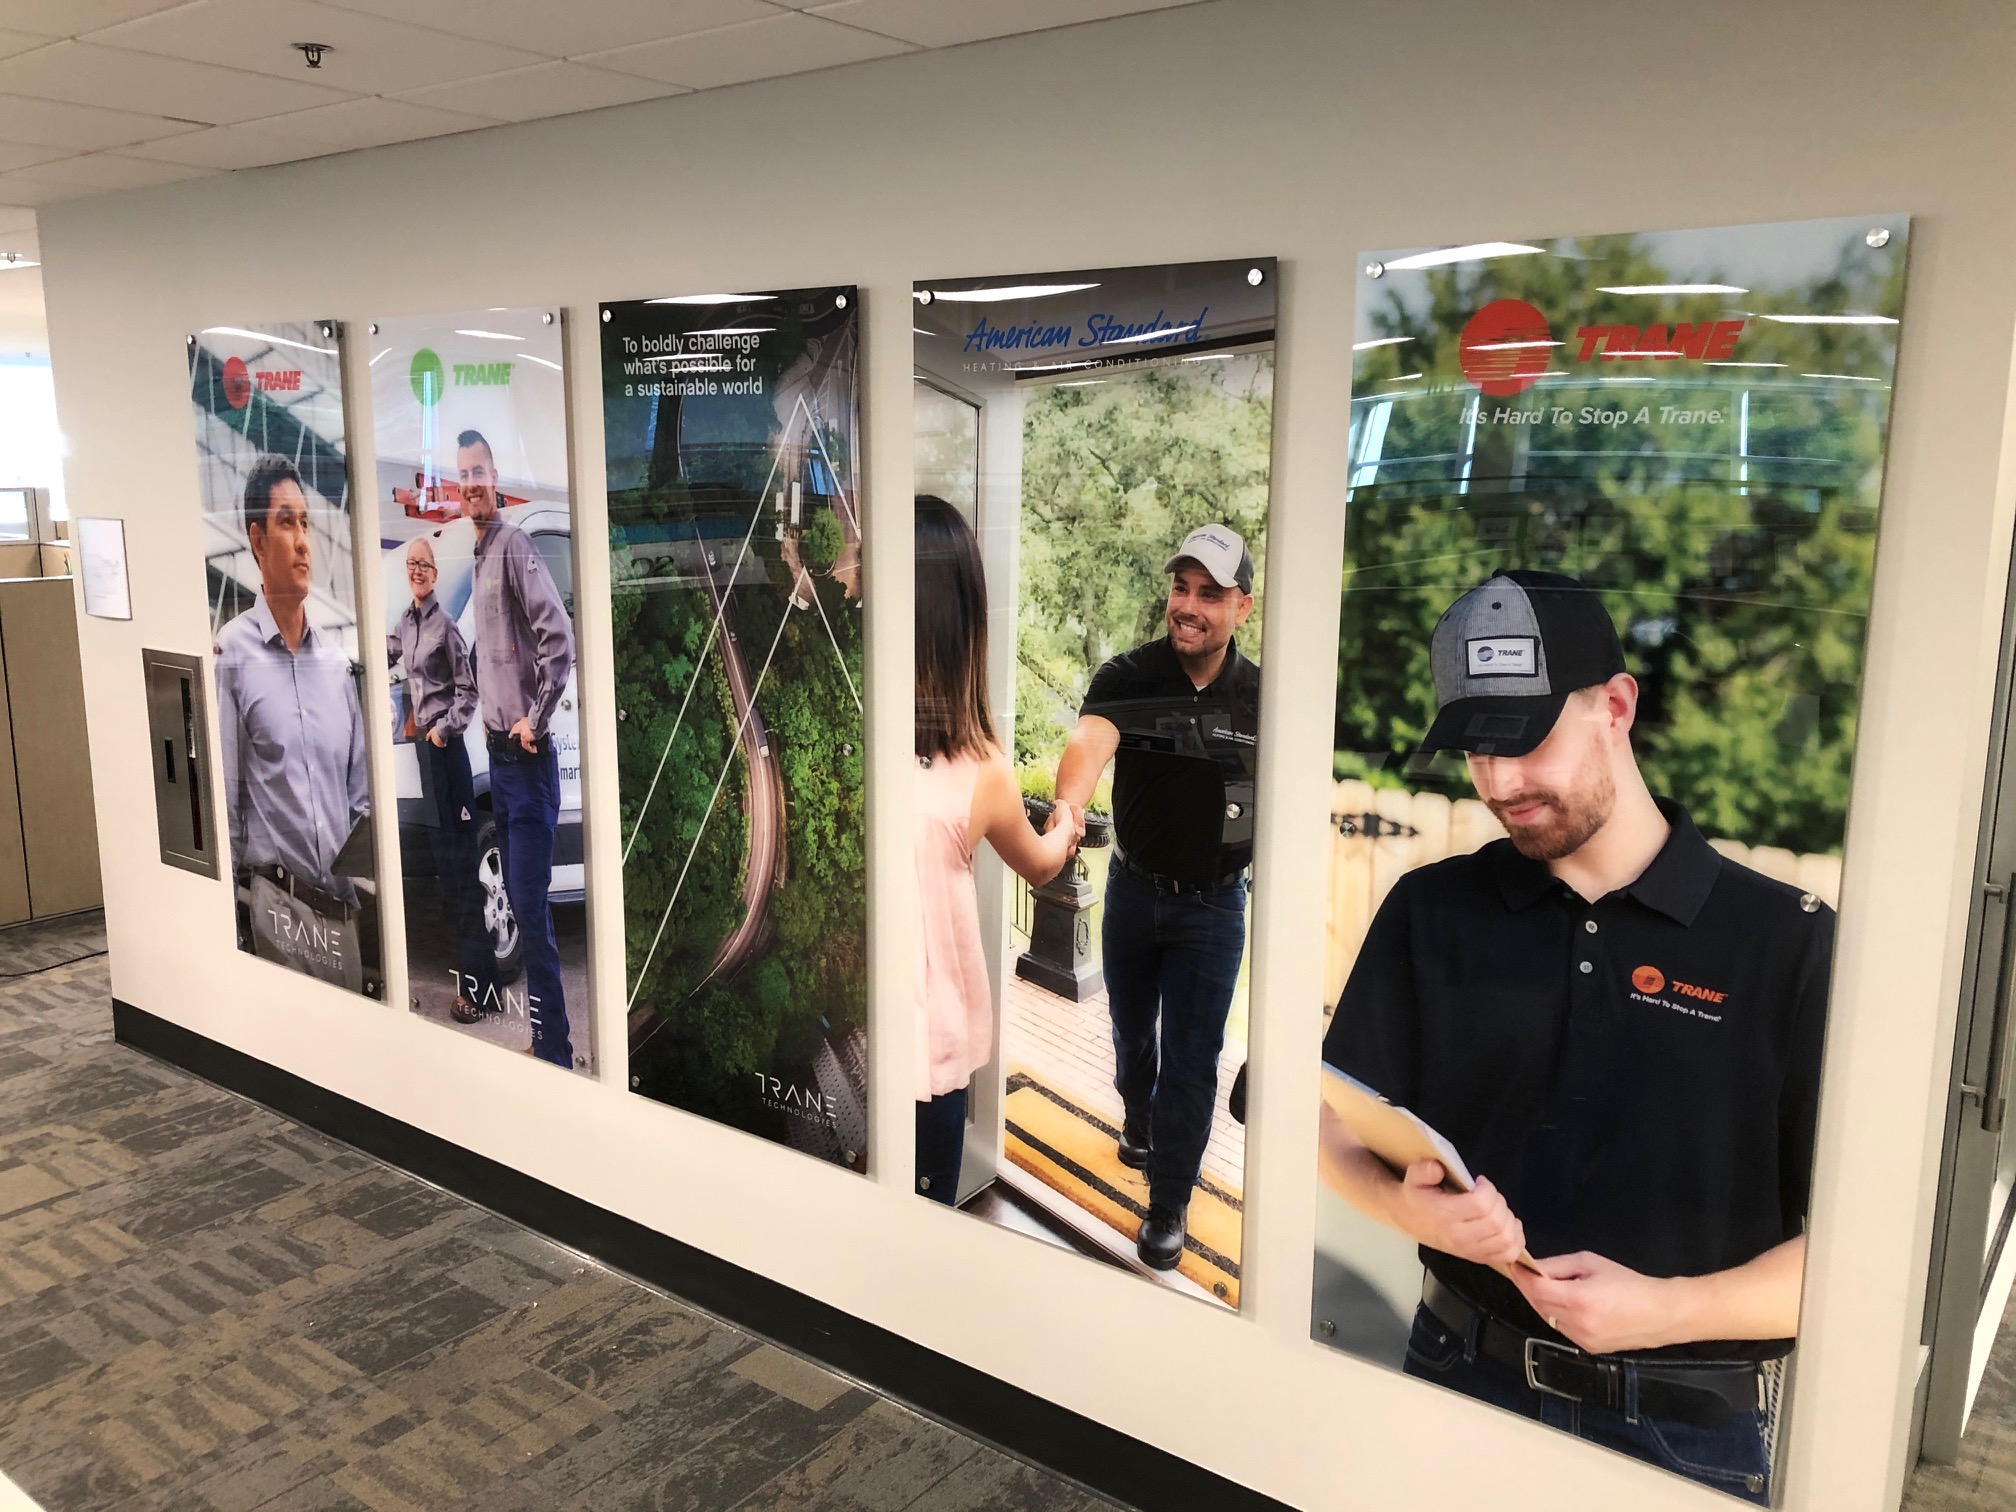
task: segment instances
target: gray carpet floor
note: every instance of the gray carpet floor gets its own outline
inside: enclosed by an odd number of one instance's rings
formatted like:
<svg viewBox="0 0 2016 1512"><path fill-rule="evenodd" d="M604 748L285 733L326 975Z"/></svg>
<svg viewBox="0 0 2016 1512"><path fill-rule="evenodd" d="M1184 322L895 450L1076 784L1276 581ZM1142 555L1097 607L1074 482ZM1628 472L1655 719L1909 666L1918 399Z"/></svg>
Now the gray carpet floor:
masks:
<svg viewBox="0 0 2016 1512"><path fill-rule="evenodd" d="M0 932L0 1469L52 1512L280 1512L537 1512L578 1507L607 1512L1087 1512L1116 1506L661 1294L604 1270L522 1228L112 1041L102 924L90 917Z"/></svg>

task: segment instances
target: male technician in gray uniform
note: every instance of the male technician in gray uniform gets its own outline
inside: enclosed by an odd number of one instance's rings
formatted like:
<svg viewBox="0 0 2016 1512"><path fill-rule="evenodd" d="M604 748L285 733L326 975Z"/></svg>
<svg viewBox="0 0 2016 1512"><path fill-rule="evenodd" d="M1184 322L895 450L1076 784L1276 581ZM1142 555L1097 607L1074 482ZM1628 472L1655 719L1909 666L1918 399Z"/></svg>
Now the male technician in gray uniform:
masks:
<svg viewBox="0 0 2016 1512"><path fill-rule="evenodd" d="M414 745L428 807L428 833L435 860L438 896L456 951L456 984L451 1016L459 1023L476 1023L484 1010L497 1011L503 1005L494 985L495 952L484 926L476 844L478 825L472 772L464 736L477 708L477 686L466 643L436 595L438 568L430 540L424 535L409 541L404 558L412 601L387 637L389 663L402 669L405 700L404 737Z"/></svg>
<svg viewBox="0 0 2016 1512"><path fill-rule="evenodd" d="M477 538L472 577L476 678L486 738L492 808L506 890L523 943L533 1055L571 1070L573 1056L549 896L560 801L558 762L549 727L575 661L573 629L565 607L529 535L499 517L496 468L491 447L481 432L466 429L457 437L457 463L463 515L473 524Z"/></svg>
<svg viewBox="0 0 2016 1512"><path fill-rule="evenodd" d="M353 663L339 643L309 622L307 608L313 577L310 518L301 475L288 459L265 454L251 468L242 495L244 533L262 583L254 605L223 628L214 646L227 815L234 867L248 882L251 906L240 922L240 948L355 991L363 991L367 954L375 956L376 940L362 940L357 892L350 877L336 872L339 855L370 810L361 709Z"/></svg>
<svg viewBox="0 0 2016 1512"><path fill-rule="evenodd" d="M1798 1319L1833 919L1823 902L1719 855L1676 802L1651 795L1631 747L1639 695L1608 612L1595 593L1562 574L1514 569L1465 593L1435 627L1430 657L1438 708L1423 748L1464 751L1472 784L1508 837L1404 874L1378 910L1324 1038L1323 1060L1419 1115L1449 1139L1479 1179L1471 1192L1446 1191L1440 1162L1391 1170L1325 1108L1321 1166L1325 1181L1361 1211L1418 1242L1426 1273L1405 1370L1760 1504L1768 1504L1770 1363L1790 1354Z"/></svg>

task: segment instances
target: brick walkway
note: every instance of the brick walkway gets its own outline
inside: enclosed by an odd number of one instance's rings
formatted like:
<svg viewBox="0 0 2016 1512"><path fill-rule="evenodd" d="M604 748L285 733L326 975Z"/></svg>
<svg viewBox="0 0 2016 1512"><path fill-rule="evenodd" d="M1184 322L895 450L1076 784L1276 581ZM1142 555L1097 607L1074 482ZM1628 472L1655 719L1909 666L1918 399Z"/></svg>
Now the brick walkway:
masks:
<svg viewBox="0 0 2016 1512"><path fill-rule="evenodd" d="M1012 957L1003 1011L1003 1052L1009 1068L1025 1070L1058 1093L1118 1125L1124 1113L1113 1085L1114 1059L1105 994L1101 992L1076 1004L1012 975ZM1245 1055L1245 1044L1228 1038L1221 1060L1216 1110L1203 1168L1217 1184L1236 1196L1243 1192L1244 1128L1230 1117L1225 1100Z"/></svg>

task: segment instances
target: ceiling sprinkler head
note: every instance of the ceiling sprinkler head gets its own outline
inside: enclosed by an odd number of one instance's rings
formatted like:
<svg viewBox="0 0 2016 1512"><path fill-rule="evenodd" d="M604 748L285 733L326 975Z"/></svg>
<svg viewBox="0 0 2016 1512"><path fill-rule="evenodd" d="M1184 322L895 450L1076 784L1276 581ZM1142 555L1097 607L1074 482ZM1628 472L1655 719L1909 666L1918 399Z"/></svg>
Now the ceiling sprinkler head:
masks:
<svg viewBox="0 0 2016 1512"><path fill-rule="evenodd" d="M318 42L297 42L291 46L303 54L308 68L312 70L320 68L325 54L335 51L332 45Z"/></svg>

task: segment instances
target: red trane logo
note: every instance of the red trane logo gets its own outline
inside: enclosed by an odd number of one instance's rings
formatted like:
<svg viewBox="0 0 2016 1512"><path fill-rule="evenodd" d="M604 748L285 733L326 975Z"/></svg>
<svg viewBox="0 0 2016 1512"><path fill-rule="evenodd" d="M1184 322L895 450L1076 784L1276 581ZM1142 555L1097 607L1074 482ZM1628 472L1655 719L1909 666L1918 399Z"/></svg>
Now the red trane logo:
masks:
<svg viewBox="0 0 2016 1512"><path fill-rule="evenodd" d="M251 377L243 360L234 356L225 361L222 377L222 387L224 396L233 409L242 409L249 403L253 389Z"/></svg>
<svg viewBox="0 0 2016 1512"><path fill-rule="evenodd" d="M261 370L256 375L259 389L263 392L286 391L298 391L301 386L301 370L287 370L275 371Z"/></svg>
<svg viewBox="0 0 2016 1512"><path fill-rule="evenodd" d="M1460 333L1457 353L1464 377L1485 396L1508 397L1523 393L1547 372L1557 343L1543 313L1529 302L1510 298L1491 301L1473 315ZM1739 319L1639 326L1619 324L1578 326L1573 359L1576 363L1692 360L1723 363L1731 358L1747 322Z"/></svg>
<svg viewBox="0 0 2016 1512"><path fill-rule="evenodd" d="M1483 394L1494 397L1514 396L1528 389L1547 368L1554 342L1544 314L1532 304L1516 299L1497 299L1484 306L1467 322L1459 338L1458 357L1465 378Z"/></svg>

